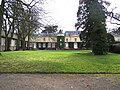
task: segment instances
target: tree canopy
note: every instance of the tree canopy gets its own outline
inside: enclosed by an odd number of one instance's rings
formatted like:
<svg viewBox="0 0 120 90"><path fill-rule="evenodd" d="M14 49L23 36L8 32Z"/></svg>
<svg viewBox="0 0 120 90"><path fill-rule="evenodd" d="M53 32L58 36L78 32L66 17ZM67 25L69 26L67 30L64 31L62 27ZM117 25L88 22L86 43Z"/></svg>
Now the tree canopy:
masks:
<svg viewBox="0 0 120 90"><path fill-rule="evenodd" d="M53 33L57 32L57 30L58 26L54 25L50 25L43 27L46 29L41 32L43 33Z"/></svg>
<svg viewBox="0 0 120 90"><path fill-rule="evenodd" d="M77 29L82 28L85 36L84 41L89 42L90 42L92 50L92 52L96 55L102 55L107 54L108 49L107 42L107 34L105 26L106 28L106 22L105 18L106 19L104 6L103 6L101 1L97 0L82 0L82 1L80 0L79 7L77 14L77 19L78 17L77 21L78 21L76 25Z"/></svg>

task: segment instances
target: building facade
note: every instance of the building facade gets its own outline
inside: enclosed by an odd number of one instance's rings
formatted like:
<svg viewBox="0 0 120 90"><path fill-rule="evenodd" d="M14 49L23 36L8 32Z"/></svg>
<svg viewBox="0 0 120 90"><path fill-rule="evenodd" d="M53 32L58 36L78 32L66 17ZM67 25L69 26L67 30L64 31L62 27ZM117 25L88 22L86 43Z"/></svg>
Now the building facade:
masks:
<svg viewBox="0 0 120 90"><path fill-rule="evenodd" d="M10 33L6 36L4 31L2 31L1 34L1 51L6 51L6 48L8 47L6 47L9 42L10 44L10 50L14 51L15 49L16 51L17 47L18 38L17 34L14 33L11 39L11 33ZM25 45L27 49L27 47L28 37L25 38L25 44L27 45ZM19 46L20 48L21 46L21 40ZM7 42L6 40L7 38Z"/></svg>
<svg viewBox="0 0 120 90"><path fill-rule="evenodd" d="M82 42L79 37L80 32L78 31L67 31L63 34L64 33L41 33L37 35L32 35L30 40L31 44L30 42L30 47L33 49L80 49L81 43Z"/></svg>
<svg viewBox="0 0 120 90"><path fill-rule="evenodd" d="M81 47L81 42L82 42L79 37L80 32L78 31L66 31L64 35L65 37L65 49L80 49Z"/></svg>
<svg viewBox="0 0 120 90"><path fill-rule="evenodd" d="M116 42L120 42L120 35L114 35L114 38Z"/></svg>
<svg viewBox="0 0 120 90"><path fill-rule="evenodd" d="M45 49L47 50L68 49L82 49L82 42L79 37L80 33L80 31L67 31L64 33L43 33L37 34L30 36L30 49L45 50ZM17 44L16 44L18 40L18 38L16 34L14 34L10 43L10 50L16 50L17 48ZM5 34L2 30L1 46L1 51L4 51L5 49L6 41L5 41L6 39ZM116 42L120 43L120 35L111 34L114 36L115 42ZM25 41L26 41L26 48L28 47L27 44L28 40L28 36ZM8 36L8 40L11 35L10 33ZM20 46L19 47L22 45L20 44L19 44Z"/></svg>
<svg viewBox="0 0 120 90"><path fill-rule="evenodd" d="M57 40L56 34L48 34L43 33L36 35L32 35L30 39L30 47L33 49L55 49Z"/></svg>
<svg viewBox="0 0 120 90"><path fill-rule="evenodd" d="M4 51L5 50L6 40L5 32L2 31L1 34L1 51ZM16 50L16 46L17 36L18 35L14 34L12 40L11 38L10 46L10 50ZM9 34L7 40L8 38L8 41L9 43L9 39L11 35L11 33Z"/></svg>

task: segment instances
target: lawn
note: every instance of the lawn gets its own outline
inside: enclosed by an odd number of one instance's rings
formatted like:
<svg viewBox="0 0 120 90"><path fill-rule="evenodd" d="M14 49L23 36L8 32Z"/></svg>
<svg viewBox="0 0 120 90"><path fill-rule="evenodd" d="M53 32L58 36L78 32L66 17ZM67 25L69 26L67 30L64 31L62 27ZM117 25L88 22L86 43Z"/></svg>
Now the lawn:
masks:
<svg viewBox="0 0 120 90"><path fill-rule="evenodd" d="M79 73L101 73L99 72L106 73L120 73L120 54L109 53L108 55L99 56L95 56L89 52L92 52L89 50L38 50L36 51L17 51L5 52L1 52L2 54L2 56L0 56L0 72L34 72L32 73L37 72L65 72L74 73L72 72Z"/></svg>

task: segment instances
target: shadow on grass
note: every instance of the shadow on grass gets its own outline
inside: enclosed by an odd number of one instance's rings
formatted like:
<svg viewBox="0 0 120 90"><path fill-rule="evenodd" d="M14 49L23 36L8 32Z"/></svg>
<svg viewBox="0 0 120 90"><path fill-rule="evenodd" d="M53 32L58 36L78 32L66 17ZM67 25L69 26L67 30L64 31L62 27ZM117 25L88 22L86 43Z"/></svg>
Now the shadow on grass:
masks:
<svg viewBox="0 0 120 90"><path fill-rule="evenodd" d="M15 64L10 64L9 67L8 64L5 64L3 66L3 63L0 67L0 74L5 73L27 73L25 74L30 73L42 73L40 74L44 73L42 74L47 73L45 74L50 73L64 72L64 65L61 63L56 62L44 61L37 61L33 62L32 63L30 62L26 62L22 63L24 62L19 62L19 64L13 63ZM8 66L4 66L6 65L7 65Z"/></svg>
<svg viewBox="0 0 120 90"><path fill-rule="evenodd" d="M78 71L80 72L76 71L77 72L68 70L69 67L66 68L68 69L65 69L66 67L64 63L51 61L42 61L36 60L33 62L19 62L19 64L15 64L15 63L8 66L7 68L5 67L0 66L0 74L10 74L8 73L15 74L120 74L120 72L103 72L105 71L101 72L102 71L96 72L86 72ZM82 58L87 62L85 63L90 62L92 65L93 63L93 67L96 63L105 64L113 63L108 61L110 60L108 60L110 55L100 56L102 55L94 55L90 52L76 52L69 55L71 56L68 56L69 58L67 62L69 62L69 59L72 59L70 58L74 59L74 57L78 57L76 58L79 60L78 58L79 58L83 59ZM70 65L72 65L71 63Z"/></svg>

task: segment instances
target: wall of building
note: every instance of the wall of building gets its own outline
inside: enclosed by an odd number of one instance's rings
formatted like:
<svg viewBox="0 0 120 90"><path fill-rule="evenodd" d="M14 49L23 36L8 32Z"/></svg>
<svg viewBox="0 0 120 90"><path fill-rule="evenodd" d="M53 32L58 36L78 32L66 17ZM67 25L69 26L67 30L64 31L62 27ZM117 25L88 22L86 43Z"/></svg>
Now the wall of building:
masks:
<svg viewBox="0 0 120 90"><path fill-rule="evenodd" d="M65 37L64 34L57 34L59 35L44 36L31 36L30 41L30 48L33 49L63 49L63 48L66 49L81 49L81 44L82 42L79 37L79 34L74 34L70 35L68 34L67 36L67 33ZM15 34L14 33L13 38L11 41L10 49L12 50L16 50L17 35ZM4 32L2 32L1 44L1 48L3 52L5 49L5 40L4 36L5 36ZM116 42L120 42L120 36L114 36ZM59 37L64 37L63 39L57 38ZM26 41L28 41L28 38L26 38ZM62 41L62 44L61 43ZM61 47L62 45L62 48Z"/></svg>
<svg viewBox="0 0 120 90"><path fill-rule="evenodd" d="M18 38L16 34L13 34L13 36L11 40L10 50L16 50L16 43ZM1 39L1 51L4 51L5 49L5 32L3 30L1 33L2 38ZM28 37L26 37L25 41L28 41ZM9 39L11 35L11 32L8 36ZM27 45L27 44L26 43L26 45Z"/></svg>
<svg viewBox="0 0 120 90"><path fill-rule="evenodd" d="M56 36L32 36L30 41L31 43L31 48L36 49L80 49L80 45L82 41L80 40L79 35L65 36L64 35L64 34L59 34Z"/></svg>
<svg viewBox="0 0 120 90"><path fill-rule="evenodd" d="M79 35L74 35L70 36L65 36L65 49L80 49L80 45L82 41L80 40Z"/></svg>
<svg viewBox="0 0 120 90"><path fill-rule="evenodd" d="M79 37L80 36L65 36L65 42L82 42Z"/></svg>
<svg viewBox="0 0 120 90"><path fill-rule="evenodd" d="M116 42L120 42L120 36L115 36L114 38Z"/></svg>
<svg viewBox="0 0 120 90"><path fill-rule="evenodd" d="M55 36L31 36L30 42L57 42L57 37Z"/></svg>

